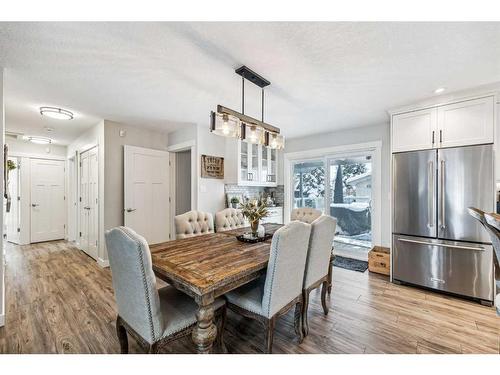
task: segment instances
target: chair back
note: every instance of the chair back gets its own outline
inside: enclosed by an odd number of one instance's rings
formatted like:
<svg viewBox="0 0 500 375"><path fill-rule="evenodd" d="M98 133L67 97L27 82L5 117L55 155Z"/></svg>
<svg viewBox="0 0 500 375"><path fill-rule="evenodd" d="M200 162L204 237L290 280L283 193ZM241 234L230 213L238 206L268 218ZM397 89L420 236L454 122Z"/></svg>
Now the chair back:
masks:
<svg viewBox="0 0 500 375"><path fill-rule="evenodd" d="M271 317L295 298L301 294L310 233L311 229L311 225L297 221L293 221L275 232L272 239L271 250L267 271L262 302L262 309L265 315L269 318Z"/></svg>
<svg viewBox="0 0 500 375"><path fill-rule="evenodd" d="M304 208L297 208L292 210L291 215L291 219L292 221L296 220L310 224L322 215L322 212L319 210L307 207L302 207Z"/></svg>
<svg viewBox="0 0 500 375"><path fill-rule="evenodd" d="M235 229L241 228L246 226L244 217L240 209L231 208L227 208L221 211L220 211L215 214L215 228L217 232L225 231Z"/></svg>
<svg viewBox="0 0 500 375"><path fill-rule="evenodd" d="M175 216L174 220L175 222L176 234L176 238L179 239L198 236L210 233L214 233L214 227L213 218L212 214L204 212L192 210L183 214Z"/></svg>
<svg viewBox="0 0 500 375"><path fill-rule="evenodd" d="M336 219L330 216L322 215L311 224L311 232L305 270L304 281L304 288L308 288L322 278L328 274L332 251L333 242L336 228Z"/></svg>
<svg viewBox="0 0 500 375"><path fill-rule="evenodd" d="M156 288L156 279L152 267L151 254L146 240L131 229L126 227L117 227L105 232L106 243L112 275L112 281L119 314L136 332L148 342L152 343L159 339L163 329L163 323L160 306L159 295Z"/></svg>

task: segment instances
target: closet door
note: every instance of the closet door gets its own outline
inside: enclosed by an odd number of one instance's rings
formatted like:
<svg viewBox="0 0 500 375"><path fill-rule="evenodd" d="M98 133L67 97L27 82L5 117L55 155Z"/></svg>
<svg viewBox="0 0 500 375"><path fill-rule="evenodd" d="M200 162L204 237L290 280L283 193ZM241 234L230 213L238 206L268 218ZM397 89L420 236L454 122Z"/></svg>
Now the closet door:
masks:
<svg viewBox="0 0 500 375"><path fill-rule="evenodd" d="M31 243L54 240L63 239L65 235L65 223L66 219L65 200L65 172L64 161L37 159L31 159Z"/></svg>
<svg viewBox="0 0 500 375"><path fill-rule="evenodd" d="M79 237L80 249L87 253L88 255L97 260L98 256L98 166L98 149L95 147L81 154L80 159L80 230Z"/></svg>

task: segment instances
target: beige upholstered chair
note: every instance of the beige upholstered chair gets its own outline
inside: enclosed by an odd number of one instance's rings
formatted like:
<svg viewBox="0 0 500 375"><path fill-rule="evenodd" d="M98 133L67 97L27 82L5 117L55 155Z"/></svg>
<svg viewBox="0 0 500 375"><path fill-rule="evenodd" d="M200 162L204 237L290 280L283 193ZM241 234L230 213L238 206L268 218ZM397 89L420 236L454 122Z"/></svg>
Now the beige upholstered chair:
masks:
<svg viewBox="0 0 500 375"><path fill-rule="evenodd" d="M202 235L210 233L214 233L214 225L213 218L212 214L193 210L180 215L175 216L175 220L176 238L180 239Z"/></svg>
<svg viewBox="0 0 500 375"><path fill-rule="evenodd" d="M331 282L330 277L332 246L335 234L337 220L330 216L322 215L311 224L311 232L304 276L303 292L303 297L304 301L302 314L303 324L302 324L304 335L308 335L308 323L307 316L309 300L309 295L311 291L322 286L321 298L324 314L327 315L329 311L328 305L326 299L326 295Z"/></svg>
<svg viewBox="0 0 500 375"><path fill-rule="evenodd" d="M232 310L242 315L259 321L265 328L267 332L266 339L266 352L271 353L272 349L274 329L276 321L279 317L287 313L291 308L295 307L295 331L301 343L303 337L302 326L302 289L311 225L297 221L293 221L275 232L272 239L270 255L266 275L226 294L227 306Z"/></svg>
<svg viewBox="0 0 500 375"><path fill-rule="evenodd" d="M215 214L215 228L217 232L225 231L235 229L241 228L247 226L244 218L240 210L232 208L227 208L221 211L220 211Z"/></svg>
<svg viewBox="0 0 500 375"><path fill-rule="evenodd" d="M302 207L304 208L297 208L292 210L291 215L291 221L296 220L310 224L322 215L322 212L316 209L311 208L307 207Z"/></svg>
<svg viewBox="0 0 500 375"><path fill-rule="evenodd" d="M131 335L144 350L150 353L156 353L165 345L172 341L190 334L197 323L198 306L192 298L170 286L157 290L155 275L152 268L152 261L149 247L145 239L129 228L125 227L118 227L106 232L105 236L112 276L112 281L116 299L118 312L116 327L122 353L128 353L128 341L127 334ZM219 327L216 345L223 349L222 336L223 324L225 316L225 301L219 297L215 302L216 315Z"/></svg>

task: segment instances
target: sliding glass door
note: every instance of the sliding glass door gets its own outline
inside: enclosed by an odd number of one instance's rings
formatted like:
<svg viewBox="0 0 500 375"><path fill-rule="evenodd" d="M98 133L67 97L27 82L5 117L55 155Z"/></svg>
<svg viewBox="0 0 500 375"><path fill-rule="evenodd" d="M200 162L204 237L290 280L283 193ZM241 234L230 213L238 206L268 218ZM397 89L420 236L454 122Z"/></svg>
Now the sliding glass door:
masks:
<svg viewBox="0 0 500 375"><path fill-rule="evenodd" d="M354 258L365 259L372 243L372 157L370 152L359 154L347 154L326 156L320 159L297 161L292 164L293 181L293 195L292 208L309 207L317 209L337 219L336 243L335 248L338 254Z"/></svg>
<svg viewBox="0 0 500 375"><path fill-rule="evenodd" d="M319 160L307 161L295 163L293 165L293 197L292 208L307 207L315 208L324 212L325 208L325 161L321 159Z"/></svg>

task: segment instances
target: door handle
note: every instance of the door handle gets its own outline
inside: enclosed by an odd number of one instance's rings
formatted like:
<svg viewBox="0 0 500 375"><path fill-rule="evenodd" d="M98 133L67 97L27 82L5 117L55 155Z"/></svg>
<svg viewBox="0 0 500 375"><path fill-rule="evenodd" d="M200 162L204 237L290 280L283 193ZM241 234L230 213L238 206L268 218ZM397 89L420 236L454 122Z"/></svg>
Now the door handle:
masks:
<svg viewBox="0 0 500 375"><path fill-rule="evenodd" d="M433 161L429 161L429 165L428 188L429 193L428 194L428 212L429 216L428 225L431 229L434 225L434 172Z"/></svg>
<svg viewBox="0 0 500 375"><path fill-rule="evenodd" d="M479 246L477 247L468 246L460 245L454 245L442 243L436 243L409 239L401 238L397 239L402 242L421 244L432 246L460 249L466 250L479 251L485 251L484 247Z"/></svg>
<svg viewBox="0 0 500 375"><path fill-rule="evenodd" d="M445 210L446 206L445 197L445 160L441 160L441 202L440 200L441 206L441 229L445 229L446 228L445 221Z"/></svg>
<svg viewBox="0 0 500 375"><path fill-rule="evenodd" d="M136 209L128 208L127 207L126 212L130 213L131 212L136 211Z"/></svg>
<svg viewBox="0 0 500 375"><path fill-rule="evenodd" d="M84 209L89 210L92 208L89 206L85 206L87 207L83 207Z"/></svg>
<svg viewBox="0 0 500 375"><path fill-rule="evenodd" d="M40 205L37 204L31 204L32 207L36 207Z"/></svg>
<svg viewBox="0 0 500 375"><path fill-rule="evenodd" d="M442 134L442 130L438 131L440 132L440 143L444 142L443 141L442 138L443 140Z"/></svg>
<svg viewBox="0 0 500 375"><path fill-rule="evenodd" d="M434 145L435 141L435 132L433 129L432 134L432 145Z"/></svg>

